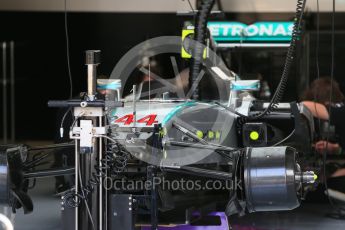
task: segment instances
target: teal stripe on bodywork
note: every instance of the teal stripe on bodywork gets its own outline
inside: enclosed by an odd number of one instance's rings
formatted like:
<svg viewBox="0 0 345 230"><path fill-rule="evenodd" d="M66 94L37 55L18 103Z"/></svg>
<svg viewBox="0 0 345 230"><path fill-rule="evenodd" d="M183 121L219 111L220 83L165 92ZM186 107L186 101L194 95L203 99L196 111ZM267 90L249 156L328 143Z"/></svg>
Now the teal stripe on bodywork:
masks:
<svg viewBox="0 0 345 230"><path fill-rule="evenodd" d="M121 88L121 83L111 83L107 84L97 84L97 89L102 90L108 90L106 89L112 90L116 90Z"/></svg>
<svg viewBox="0 0 345 230"><path fill-rule="evenodd" d="M168 122L178 113L184 108L190 106L194 106L196 103L193 101L189 101L191 102L187 102L175 107L172 111L171 110L163 120L162 122L162 126L163 126Z"/></svg>
<svg viewBox="0 0 345 230"><path fill-rule="evenodd" d="M260 87L259 83L255 83L251 85L231 85L231 90L237 91L248 90L258 90Z"/></svg>

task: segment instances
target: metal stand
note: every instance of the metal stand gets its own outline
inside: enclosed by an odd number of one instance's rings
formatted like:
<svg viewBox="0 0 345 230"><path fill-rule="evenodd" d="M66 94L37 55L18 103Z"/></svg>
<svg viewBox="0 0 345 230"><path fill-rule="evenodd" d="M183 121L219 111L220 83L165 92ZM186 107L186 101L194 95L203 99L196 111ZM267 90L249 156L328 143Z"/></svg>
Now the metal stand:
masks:
<svg viewBox="0 0 345 230"><path fill-rule="evenodd" d="M75 134L79 135L79 139L76 153L79 152L79 165L76 159L76 183L79 184L79 192L76 188L76 193L83 194L86 196L78 209L78 217L76 220L78 228L75 229L89 230L93 229L102 230L104 226L103 221L103 185L102 178L97 172L96 167L99 166L103 157L102 150L103 148L102 143L99 137L94 137L94 134L104 134L105 131L100 133L96 129L103 127L103 118L104 114L102 106L93 108L87 107L83 107L84 103L81 107L74 107L74 113L75 119L79 119L79 129L77 129ZM86 51L86 63L88 71L88 93L87 97L89 101L94 101L96 92L96 68L100 61L100 51L91 51ZM91 191L86 195L86 188ZM100 182L97 183L97 178ZM93 184L95 180L96 184Z"/></svg>
<svg viewBox="0 0 345 230"><path fill-rule="evenodd" d="M107 211L106 191L103 187L104 174L100 173L102 162L105 143L101 139L106 133L104 114L104 101L96 100L96 68L100 61L100 51L91 51L86 51L86 64L88 68L88 94L85 100L51 101L47 104L51 107L72 107L75 120L70 130L70 139L75 139L75 179L74 200L76 204L74 208L74 230L100 230L107 229L107 216L103 214ZM71 229L71 225L67 225L67 229ZM73 222L73 217L68 219ZM64 213L69 213L63 209Z"/></svg>

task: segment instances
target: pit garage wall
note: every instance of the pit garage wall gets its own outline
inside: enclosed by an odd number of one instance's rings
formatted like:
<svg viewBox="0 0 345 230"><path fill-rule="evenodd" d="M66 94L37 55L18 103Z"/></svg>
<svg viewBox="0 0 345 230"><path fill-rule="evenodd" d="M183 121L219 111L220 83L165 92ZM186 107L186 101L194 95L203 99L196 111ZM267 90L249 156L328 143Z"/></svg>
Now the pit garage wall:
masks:
<svg viewBox="0 0 345 230"><path fill-rule="evenodd" d="M69 91L66 63L64 20L64 14L60 11L63 6L63 1L59 0L50 1L42 0L2 0L0 6L0 18L1 24L0 41L16 41L16 127L17 139L53 139L58 133L56 117L56 110L47 108L46 104L49 99L66 99ZM101 49L103 60L99 70L100 74L110 74L115 64L131 47L148 38L165 35L180 35L183 22L186 18L176 16L175 10L170 9L163 13L135 12L128 13L129 5L121 12L92 12L76 10L68 14L68 21L70 33L70 49L72 74L74 81L74 92L76 93L86 89L86 72L84 66L84 49ZM227 13L227 20L235 20L247 23L268 20L291 20L293 12L278 13ZM328 75L330 62L330 35L326 32L330 27L331 16L327 13L323 13L321 18L323 35L321 53L322 75ZM338 42L337 52L338 58L336 76L340 79L345 73L339 66L343 66L341 56L345 51L342 42ZM315 30L315 14L308 14L306 27L309 32ZM293 76L287 100L297 100L295 94L296 90L294 81L299 76ZM336 28L340 30L345 30L345 18L343 14L338 14L336 19L337 23ZM310 54L310 67L306 66L312 76L315 68L313 66L315 54L315 49L311 45ZM60 10L56 8L47 9L42 7L60 2ZM165 2L168 7L168 2L174 0L151 0L149 1ZM345 37L341 34L336 38L343 42ZM132 2L135 0L121 0L123 4ZM89 7L92 0L83 0ZM144 8L133 7L130 9L148 9ZM159 8L149 7L151 11ZM71 4L76 0L69 0ZM189 9L183 5L182 9ZM119 2L113 0L107 2Z"/></svg>

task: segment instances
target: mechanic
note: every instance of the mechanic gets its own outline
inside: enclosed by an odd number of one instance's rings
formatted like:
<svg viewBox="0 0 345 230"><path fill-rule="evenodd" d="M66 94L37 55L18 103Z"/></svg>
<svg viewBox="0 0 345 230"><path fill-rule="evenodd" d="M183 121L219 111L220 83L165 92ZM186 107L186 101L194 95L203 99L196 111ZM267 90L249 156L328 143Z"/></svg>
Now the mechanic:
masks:
<svg viewBox="0 0 345 230"><path fill-rule="evenodd" d="M312 112L313 116L324 121L329 121L335 128L335 132L337 136L337 141L329 139L325 140L325 139L317 141L315 145L316 151L320 153L339 154L343 154L343 150L345 147L345 119L344 121L345 113L344 96L340 89L339 84L327 77L323 77L314 81L309 89L303 94L303 104ZM345 167L336 170L327 181L328 183L328 187L345 194ZM330 96L332 92L332 102L330 102Z"/></svg>
<svg viewBox="0 0 345 230"><path fill-rule="evenodd" d="M333 81L332 98L332 103L329 102L330 98L331 88L332 86L330 77L323 77L313 81L310 87L304 92L302 96L302 100L304 103L311 111L316 118L318 118L317 122L319 125L315 127L320 128L320 119L324 120L328 120L328 112L326 107L330 106L333 107L337 107L342 106L345 98L341 91L337 82ZM328 149L328 153L335 154L341 154L342 150L341 146L332 138L327 145ZM319 140L315 145L316 151L320 153L324 152L326 145L326 140ZM337 134L341 137L339 134L342 130L338 130ZM325 137L319 137L319 139L325 139ZM336 125L341 128L341 125ZM321 129L316 131L321 132ZM321 109L320 106L321 103Z"/></svg>

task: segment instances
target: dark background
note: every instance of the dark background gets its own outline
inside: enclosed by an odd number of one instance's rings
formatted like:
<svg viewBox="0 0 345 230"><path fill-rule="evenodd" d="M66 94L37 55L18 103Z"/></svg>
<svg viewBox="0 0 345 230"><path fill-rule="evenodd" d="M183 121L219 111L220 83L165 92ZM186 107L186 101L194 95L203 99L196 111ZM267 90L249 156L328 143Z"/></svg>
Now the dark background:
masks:
<svg viewBox="0 0 345 230"><path fill-rule="evenodd" d="M16 109L16 140L53 139L56 134L56 110L47 108L47 100L52 99L66 99L69 95L69 84L66 57L66 44L63 13L45 12L0 12L1 27L0 34L0 41L15 41ZM180 35L183 22L189 18L179 17L174 14L102 13L68 13L68 23L70 42L71 69L73 78L73 90L75 94L86 89L86 73L84 63L84 51L90 49L100 49L102 53L102 63L99 68L99 74L109 75L117 62L129 49L148 38L165 35ZM285 54L285 50L247 50L241 52L241 59L238 52L234 52L231 67L236 71L241 72L243 76L250 76L260 73L268 80L270 85L274 89L279 80L283 65ZM297 51L306 54L298 59L291 75L285 99L287 101L298 100L298 96L307 83L316 76L315 60L316 34L316 14L307 14L305 24L307 39L303 39L303 48L308 47L308 52ZM320 68L322 76L329 76L331 55L330 50L331 37L330 32L331 14L321 14L320 52ZM335 75L342 88L345 89L345 83L342 79L343 74L345 43L344 45L345 34L343 30L345 26L344 14L336 14L336 52ZM292 19L293 14L273 14L227 14L227 20L237 20L248 24L257 21L271 20L275 21Z"/></svg>

